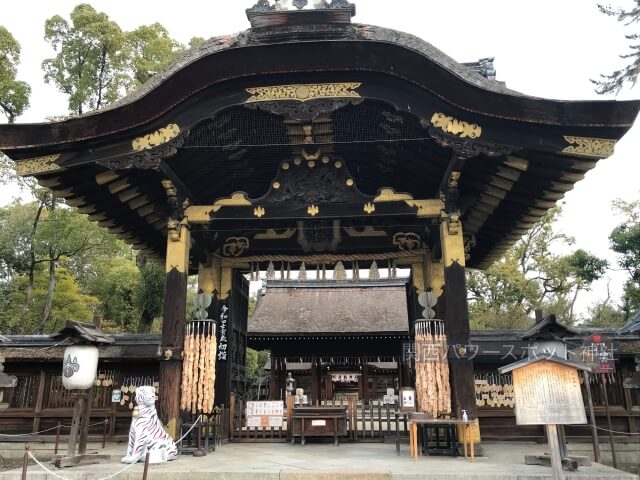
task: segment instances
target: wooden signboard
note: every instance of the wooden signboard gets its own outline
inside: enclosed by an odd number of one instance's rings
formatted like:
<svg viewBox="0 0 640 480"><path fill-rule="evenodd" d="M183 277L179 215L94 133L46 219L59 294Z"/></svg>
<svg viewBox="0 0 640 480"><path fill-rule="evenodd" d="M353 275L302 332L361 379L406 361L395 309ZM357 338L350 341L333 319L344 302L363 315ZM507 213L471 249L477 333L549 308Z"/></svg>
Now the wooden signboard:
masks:
<svg viewBox="0 0 640 480"><path fill-rule="evenodd" d="M515 402L516 424L521 425L562 424L587 424L577 368L550 361L540 361L512 370Z"/></svg>

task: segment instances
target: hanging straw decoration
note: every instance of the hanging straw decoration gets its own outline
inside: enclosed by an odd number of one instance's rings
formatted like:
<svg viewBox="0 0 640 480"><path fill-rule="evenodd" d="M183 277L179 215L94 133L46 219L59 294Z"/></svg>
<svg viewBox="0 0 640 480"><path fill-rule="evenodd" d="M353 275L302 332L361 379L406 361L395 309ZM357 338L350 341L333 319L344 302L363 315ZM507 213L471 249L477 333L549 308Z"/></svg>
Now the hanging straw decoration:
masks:
<svg viewBox="0 0 640 480"><path fill-rule="evenodd" d="M217 347L215 323L209 320L188 322L186 329L184 343L183 369L181 391L181 409L193 413L208 413L213 410L215 378L216 352Z"/></svg>
<svg viewBox="0 0 640 480"><path fill-rule="evenodd" d="M387 262L387 278L392 278L391 261L391 259L388 259Z"/></svg>
<svg viewBox="0 0 640 480"><path fill-rule="evenodd" d="M267 280L271 280L275 279L275 269L274 265L272 261L269 261L269 263L267 269L266 276Z"/></svg>
<svg viewBox="0 0 640 480"><path fill-rule="evenodd" d="M305 262L302 262L300 267L298 276L298 280L303 281L307 280L307 276Z"/></svg>
<svg viewBox="0 0 640 480"><path fill-rule="evenodd" d="M392 263L391 279L392 278L394 279L397 278L397 264L395 258Z"/></svg>
<svg viewBox="0 0 640 480"><path fill-rule="evenodd" d="M320 264L316 264L316 280L320 280Z"/></svg>
<svg viewBox="0 0 640 480"><path fill-rule="evenodd" d="M375 280L380 279L380 274L378 269L377 262L374 260L371 265L369 271L369 279L371 280Z"/></svg>
<svg viewBox="0 0 640 480"><path fill-rule="evenodd" d="M343 281L347 280L347 277L345 269L343 264L342 261L338 261L336 264L334 271L334 279L338 281Z"/></svg>
<svg viewBox="0 0 640 480"><path fill-rule="evenodd" d="M451 396L449 380L449 369L447 355L448 348L444 328L444 323L440 320L423 320L415 322L415 343L416 357L415 361L416 381L416 397L418 409L422 412L431 414L433 418L437 418L439 414L447 414L451 412Z"/></svg>
<svg viewBox="0 0 640 480"><path fill-rule="evenodd" d="M323 262L322 267L322 280L325 281L326 281L326 266Z"/></svg>
<svg viewBox="0 0 640 480"><path fill-rule="evenodd" d="M288 281L290 280L291 268L290 262L287 262L286 279Z"/></svg>
<svg viewBox="0 0 640 480"><path fill-rule="evenodd" d="M284 280L285 278L284 261L281 262L280 271L280 280Z"/></svg>
<svg viewBox="0 0 640 480"><path fill-rule="evenodd" d="M357 261L355 261L354 264L354 270L353 274L354 276L354 280L359 280L360 278L359 266Z"/></svg>

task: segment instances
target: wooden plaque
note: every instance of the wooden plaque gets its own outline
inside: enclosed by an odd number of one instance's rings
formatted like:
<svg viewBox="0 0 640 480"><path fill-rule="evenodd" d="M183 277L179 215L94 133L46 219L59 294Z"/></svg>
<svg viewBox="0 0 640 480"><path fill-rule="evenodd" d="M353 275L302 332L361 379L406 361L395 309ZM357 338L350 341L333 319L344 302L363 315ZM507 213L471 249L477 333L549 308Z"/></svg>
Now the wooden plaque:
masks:
<svg viewBox="0 0 640 480"><path fill-rule="evenodd" d="M549 361L541 361L516 369L512 371L513 378L516 421L517 425L564 424L587 424L585 411L577 369L572 367Z"/></svg>

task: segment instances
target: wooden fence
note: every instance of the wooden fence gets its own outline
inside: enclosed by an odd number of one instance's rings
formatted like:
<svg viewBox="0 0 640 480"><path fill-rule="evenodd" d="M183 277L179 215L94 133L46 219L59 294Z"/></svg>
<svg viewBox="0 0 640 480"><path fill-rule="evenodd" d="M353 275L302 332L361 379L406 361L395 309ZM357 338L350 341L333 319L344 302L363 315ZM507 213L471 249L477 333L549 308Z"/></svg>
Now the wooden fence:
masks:
<svg viewBox="0 0 640 480"><path fill-rule="evenodd" d="M363 442L383 442L386 437L408 436L407 415L397 410L395 405L384 404L380 401L356 401L354 397L346 400L323 401L317 405L347 408L347 436L340 441ZM289 427L293 406L293 398L289 397L283 418L283 423L281 427L248 427L246 420L246 401L232 398L229 410L229 439L233 442L286 442L290 437Z"/></svg>

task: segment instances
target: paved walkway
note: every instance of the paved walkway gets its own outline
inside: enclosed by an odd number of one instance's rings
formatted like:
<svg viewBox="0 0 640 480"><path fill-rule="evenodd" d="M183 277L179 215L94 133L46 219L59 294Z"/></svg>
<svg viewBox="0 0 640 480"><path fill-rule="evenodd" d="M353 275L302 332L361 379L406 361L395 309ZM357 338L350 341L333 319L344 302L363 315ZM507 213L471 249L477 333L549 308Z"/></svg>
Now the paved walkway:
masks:
<svg viewBox="0 0 640 480"><path fill-rule="evenodd" d="M543 454L544 445L520 443L483 444L484 456L477 458L473 464L467 459L456 457L421 457L417 462L409 458L407 446L403 446L400 457L396 455L394 444L343 444L338 447L328 444L309 443L305 446L285 444L226 444L205 457L182 456L176 461L150 467L148 480L338 480L440 480L445 479L492 480L532 480L551 479L551 468L524 465L524 454ZM117 462L126 449L125 445L111 445L105 453L113 454L113 463L60 470L55 470L57 474L72 480L98 480L113 474L125 466ZM618 471L595 463L592 467L580 467L577 472L567 473L567 479L637 480L638 476ZM140 463L114 478L121 480L141 480L143 467ZM53 480L56 476L45 474L37 465L29 466L28 475L29 480ZM0 480L20 480L19 469L0 473Z"/></svg>

